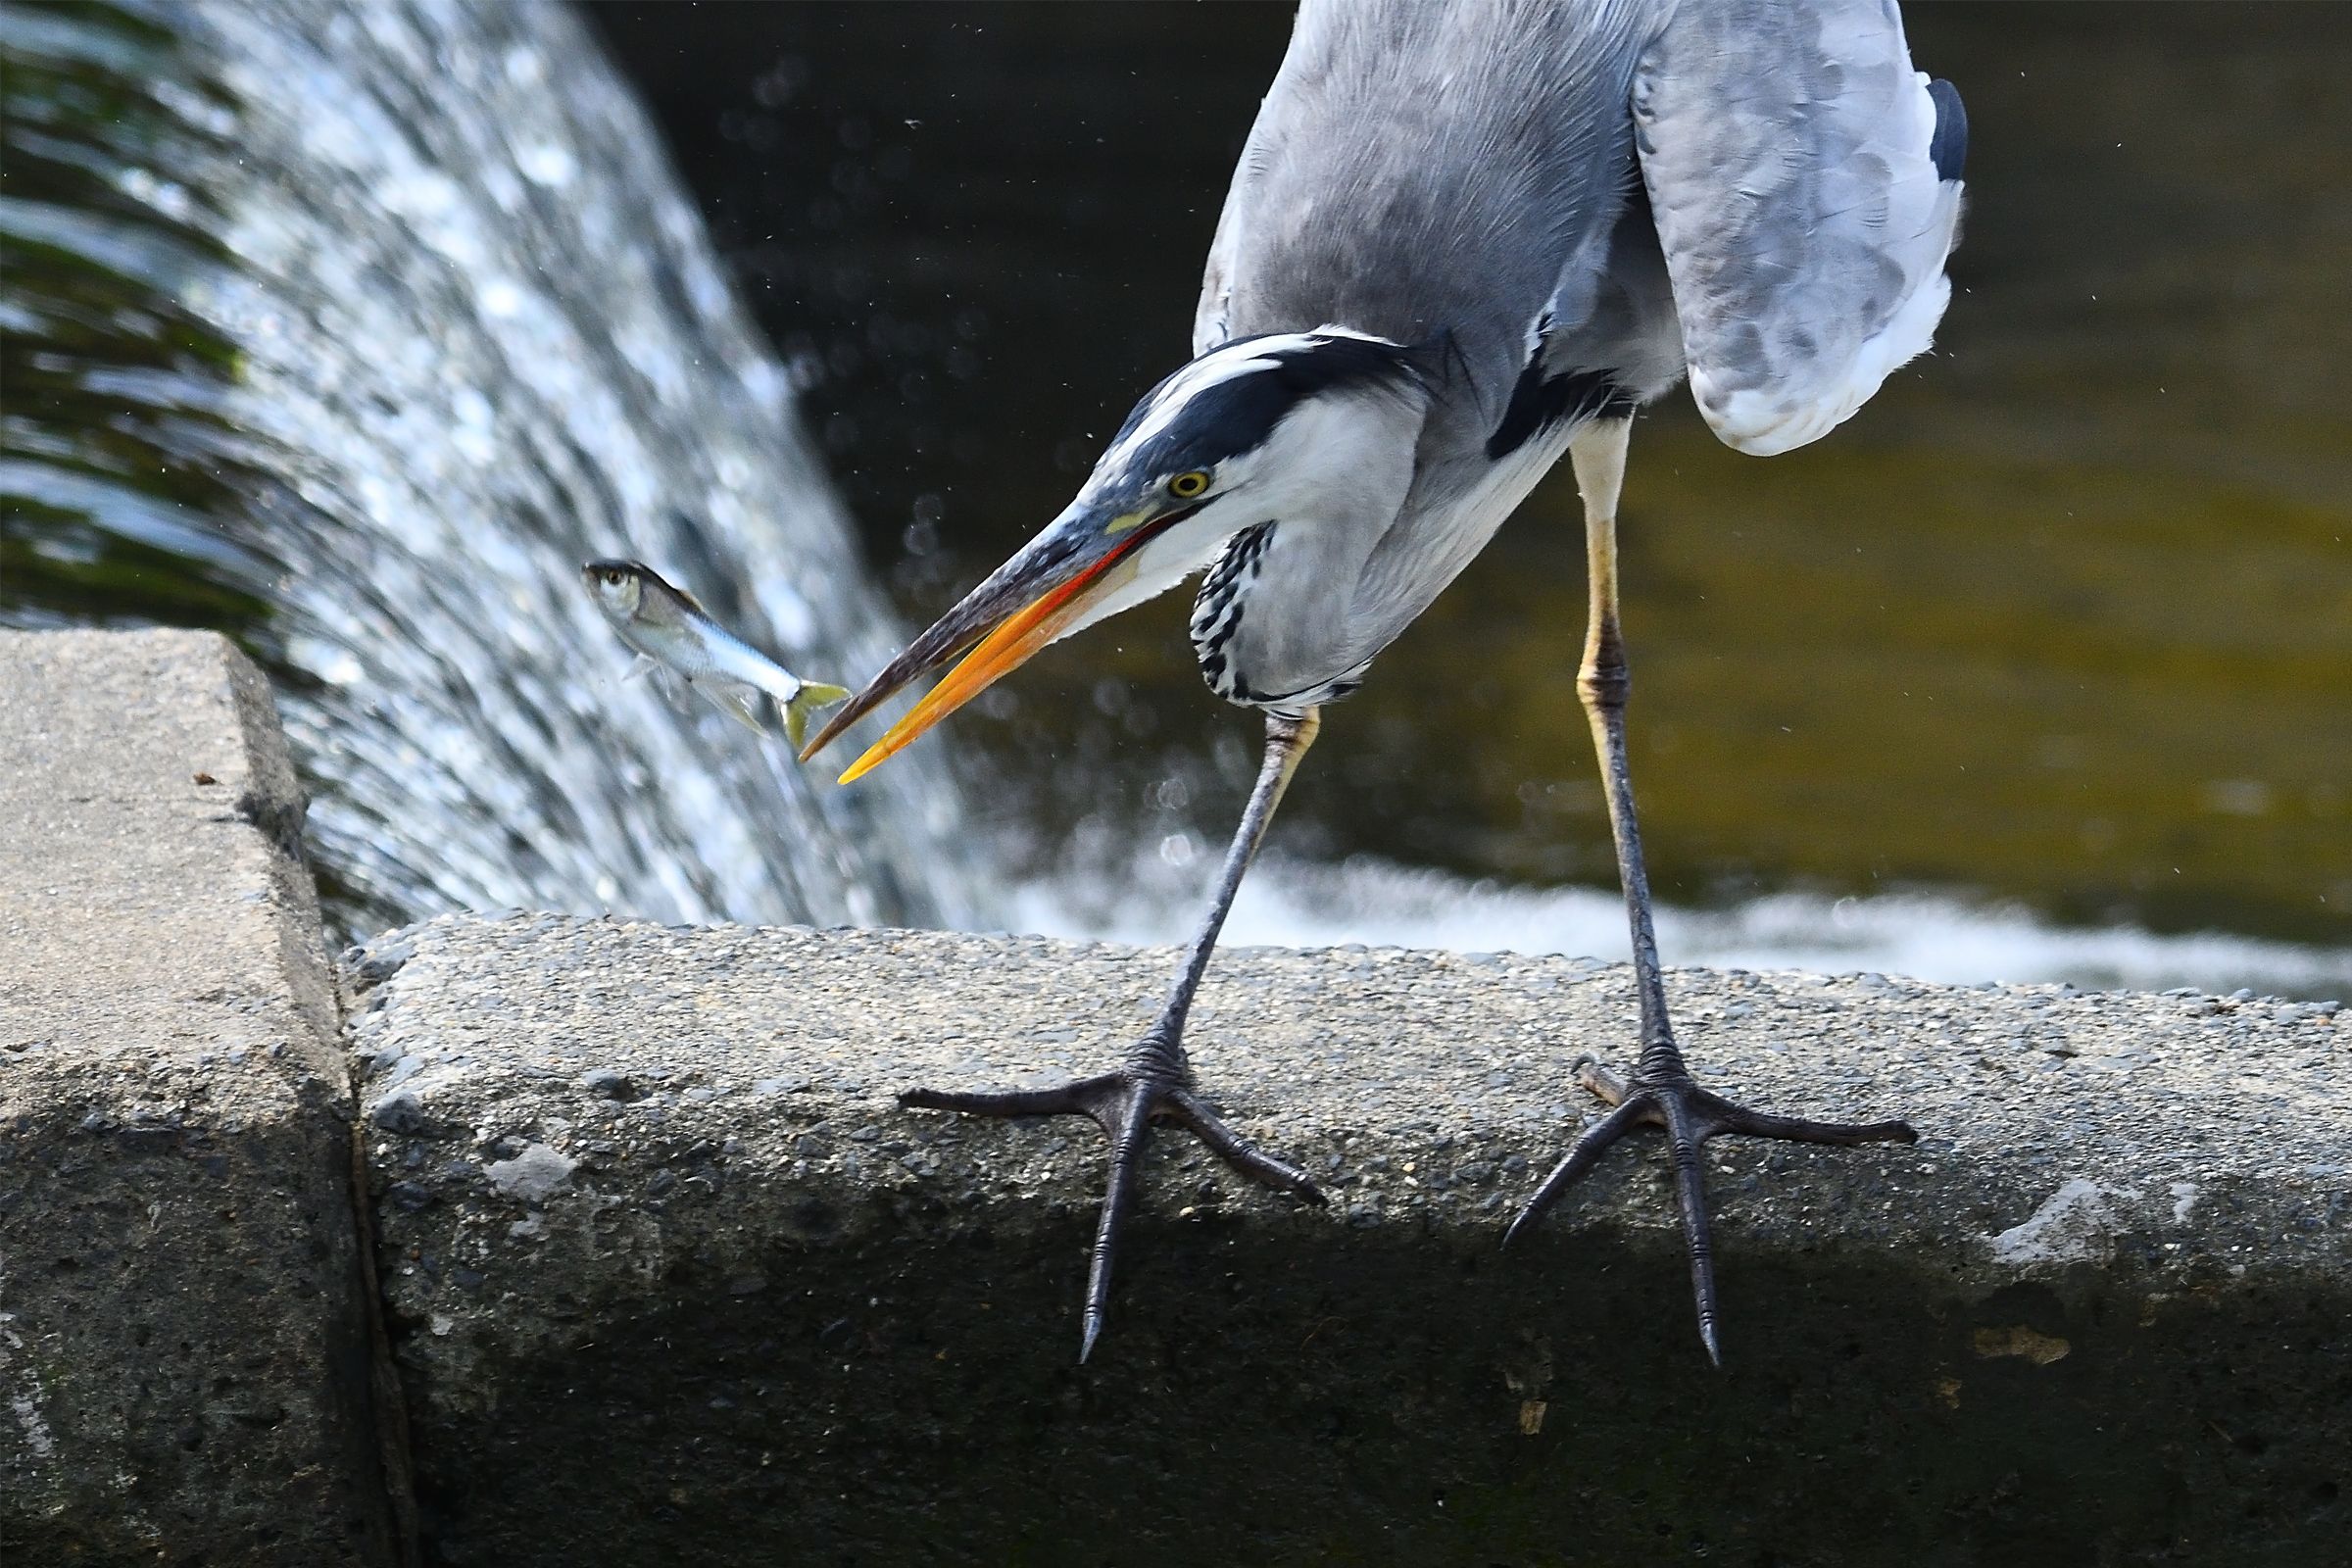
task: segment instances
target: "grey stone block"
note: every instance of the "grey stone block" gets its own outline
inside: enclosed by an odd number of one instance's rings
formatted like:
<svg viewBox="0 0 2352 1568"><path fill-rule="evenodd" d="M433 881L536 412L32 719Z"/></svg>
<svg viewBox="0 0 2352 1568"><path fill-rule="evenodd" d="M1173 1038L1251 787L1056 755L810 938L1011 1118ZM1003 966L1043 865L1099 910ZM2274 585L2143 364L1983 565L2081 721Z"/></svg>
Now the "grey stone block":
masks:
<svg viewBox="0 0 2352 1568"><path fill-rule="evenodd" d="M304 806L261 673L216 634L0 631L0 1550L8 1563L385 1564L393 1559L369 1391L370 1358L351 1189L350 1084L337 1043L337 1008L299 838Z"/></svg>
<svg viewBox="0 0 2352 1568"><path fill-rule="evenodd" d="M431 1549L448 1564L1229 1562L1912 1564L2329 1561L2351 1536L2352 1121L2343 1095L2350 1030L2334 1011L2261 1002L1681 970L1669 985L1697 1068L1760 1107L1844 1119L1909 1114L1923 1142L1845 1152L1728 1141L1711 1147L1729 1366L1704 1361L1655 1141L1617 1152L1519 1251L1497 1250L1502 1223L1592 1108L1569 1083L1579 1053L1626 1054L1636 1018L1627 971L1587 962L1354 950L1221 954L1197 1007L1191 1045L1211 1102L1329 1185L1321 1210L1242 1185L1181 1133L1159 1132L1097 1359L1077 1367L1077 1310L1102 1170L1101 1140L1084 1122L989 1123L894 1108L897 1088L998 1086L1100 1069L1152 1013L1173 955L958 935L663 927L542 916L440 920L398 934L349 970L364 1109L377 1221Z"/></svg>

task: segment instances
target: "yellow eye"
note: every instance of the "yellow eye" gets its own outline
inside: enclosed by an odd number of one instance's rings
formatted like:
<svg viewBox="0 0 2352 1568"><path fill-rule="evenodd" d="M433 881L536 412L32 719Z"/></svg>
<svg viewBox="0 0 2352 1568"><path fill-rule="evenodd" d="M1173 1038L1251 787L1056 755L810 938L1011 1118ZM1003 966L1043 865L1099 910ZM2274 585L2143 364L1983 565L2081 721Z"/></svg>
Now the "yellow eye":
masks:
<svg viewBox="0 0 2352 1568"><path fill-rule="evenodd" d="M1191 499L1200 496L1208 488L1211 479L1205 471L1192 470L1174 476L1168 482L1167 487L1171 494L1181 499Z"/></svg>

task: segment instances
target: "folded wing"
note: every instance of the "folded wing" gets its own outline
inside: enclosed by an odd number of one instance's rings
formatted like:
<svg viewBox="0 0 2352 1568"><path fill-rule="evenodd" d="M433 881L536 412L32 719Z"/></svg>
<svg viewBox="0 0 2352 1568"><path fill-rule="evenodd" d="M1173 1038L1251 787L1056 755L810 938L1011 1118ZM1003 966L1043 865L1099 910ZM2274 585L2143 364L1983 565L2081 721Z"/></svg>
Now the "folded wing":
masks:
<svg viewBox="0 0 2352 1568"><path fill-rule="evenodd" d="M1811 442L1852 415L1896 368L1928 348L1950 296L1943 266L1957 239L1966 128L1957 90L1913 71L1893 0L1684 0L1643 52L1632 96L1639 157L1672 284L1693 394L1708 424L1731 447L1765 456Z"/></svg>

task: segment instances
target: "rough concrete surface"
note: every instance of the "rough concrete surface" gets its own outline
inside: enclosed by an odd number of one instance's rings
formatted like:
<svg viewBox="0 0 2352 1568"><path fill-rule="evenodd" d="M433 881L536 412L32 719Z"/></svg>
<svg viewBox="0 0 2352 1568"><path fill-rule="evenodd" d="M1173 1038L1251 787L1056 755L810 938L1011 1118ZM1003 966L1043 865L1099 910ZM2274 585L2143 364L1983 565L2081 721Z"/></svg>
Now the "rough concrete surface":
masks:
<svg viewBox="0 0 2352 1568"><path fill-rule="evenodd" d="M1909 1114L1921 1144L1843 1151L1726 1141L1711 1147L1729 1364L1717 1374L1700 1353L1655 1141L1617 1152L1522 1250L1498 1251L1500 1226L1590 1109L1568 1076L1581 1052L1624 1054L1636 1017L1627 971L1588 962L1354 950L1221 954L1195 1009L1191 1041L1206 1093L1247 1135L1308 1164L1334 1200L1324 1210L1241 1185L1181 1133L1159 1132L1096 1360L1075 1365L1080 1290L1103 1159L1085 1122L986 1123L893 1107L900 1087L1022 1084L1103 1067L1159 997L1172 955L975 936L661 927L539 916L432 921L355 953L346 969L389 1321L409 1401L429 1555L448 1564L1321 1562L1513 1564L1708 1560L1747 1566L2341 1562L2352 1532L2352 1119L2343 1093L2352 1016L2273 1002L1683 970L1669 984L1697 1069L1761 1107L1849 1119Z"/></svg>
<svg viewBox="0 0 2352 1568"><path fill-rule="evenodd" d="M303 807L262 675L218 635L163 632L0 633L0 1563L379 1564L391 1560L368 1386L368 1354L351 1192L350 1102L332 986L299 837Z"/></svg>

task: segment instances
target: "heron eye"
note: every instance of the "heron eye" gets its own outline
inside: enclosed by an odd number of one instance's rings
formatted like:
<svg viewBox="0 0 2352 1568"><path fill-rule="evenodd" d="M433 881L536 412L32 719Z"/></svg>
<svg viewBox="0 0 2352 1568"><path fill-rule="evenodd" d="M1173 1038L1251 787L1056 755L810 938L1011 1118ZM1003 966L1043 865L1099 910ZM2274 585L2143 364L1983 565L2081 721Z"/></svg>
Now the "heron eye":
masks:
<svg viewBox="0 0 2352 1568"><path fill-rule="evenodd" d="M1193 470L1176 475L1169 480L1167 487L1171 494L1181 499L1190 499L1200 496L1208 488L1210 480L1206 471Z"/></svg>

